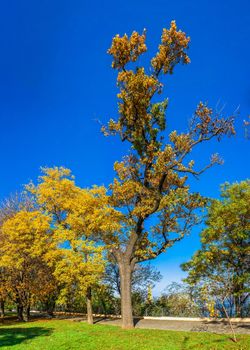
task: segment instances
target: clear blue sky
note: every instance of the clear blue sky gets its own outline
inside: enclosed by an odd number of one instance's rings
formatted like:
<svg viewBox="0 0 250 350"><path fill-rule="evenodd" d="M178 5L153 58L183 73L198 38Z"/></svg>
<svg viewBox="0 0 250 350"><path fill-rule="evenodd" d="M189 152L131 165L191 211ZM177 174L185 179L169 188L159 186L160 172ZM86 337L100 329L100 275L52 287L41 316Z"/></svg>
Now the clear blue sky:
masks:
<svg viewBox="0 0 250 350"><path fill-rule="evenodd" d="M116 115L116 102L115 74L110 67L111 59L106 52L115 33L130 33L133 29L141 31L146 27L149 52L145 60L156 51L162 28L168 26L173 18L179 27L191 36L190 53L191 65L177 68L174 75L166 80L165 96L170 98L168 117L169 129L184 130L199 100L208 101L212 107L220 100L225 107L225 113L232 113L240 104L240 115L237 125L238 134L234 139L226 140L203 147L196 155L198 164L203 164L210 154L217 151L225 158L225 164L209 171L198 181L191 181L192 188L210 196L218 196L220 184L226 181L239 181L249 177L249 155L250 141L245 140L242 122L250 113L250 48L249 44L250 30L249 18L250 4L248 0L198 1L181 0L177 1L160 0L150 1L121 1L45 0L41 1L25 0L9 0L2 3L0 17L0 43L1 47L0 64L0 146L1 152L0 199L19 189L21 185L38 176L40 166L62 165L71 168L81 186L109 184L113 177L113 162L120 159L125 152L125 146L115 139L102 137L96 118L104 122ZM163 288L167 281L180 279L181 274L179 264L188 259L199 246L198 229L194 233L155 261L164 275L164 281L158 289Z"/></svg>

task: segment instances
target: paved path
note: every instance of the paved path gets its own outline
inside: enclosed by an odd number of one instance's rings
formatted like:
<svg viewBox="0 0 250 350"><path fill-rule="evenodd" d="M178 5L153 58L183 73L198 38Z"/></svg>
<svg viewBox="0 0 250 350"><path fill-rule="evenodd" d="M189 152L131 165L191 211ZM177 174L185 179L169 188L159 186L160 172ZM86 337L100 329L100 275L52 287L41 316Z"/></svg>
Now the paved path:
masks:
<svg viewBox="0 0 250 350"><path fill-rule="evenodd" d="M134 318L135 328L154 329L165 330L186 331L207 332L224 334L222 333L231 333L231 330L227 322L218 322L214 321L210 322L206 321L193 321L159 320L155 320L138 318ZM121 318L113 318L95 317L94 322L96 324L103 324L121 326ZM250 323L235 323L233 325L234 329L237 334L250 334ZM56 318L69 320L75 322L86 322L86 317L82 316L77 316L57 315ZM47 314L41 314L36 317L43 317L48 318Z"/></svg>
<svg viewBox="0 0 250 350"><path fill-rule="evenodd" d="M203 332L224 333L231 333L229 325L225 322L209 322L203 321L205 322L193 321L178 321L156 320L141 319L137 318L139 319L135 319L135 327L138 328L155 329L166 330L189 331ZM241 334L250 334L250 324L246 323L242 324L233 324L236 333ZM121 326L121 319L96 319L95 323L114 325Z"/></svg>

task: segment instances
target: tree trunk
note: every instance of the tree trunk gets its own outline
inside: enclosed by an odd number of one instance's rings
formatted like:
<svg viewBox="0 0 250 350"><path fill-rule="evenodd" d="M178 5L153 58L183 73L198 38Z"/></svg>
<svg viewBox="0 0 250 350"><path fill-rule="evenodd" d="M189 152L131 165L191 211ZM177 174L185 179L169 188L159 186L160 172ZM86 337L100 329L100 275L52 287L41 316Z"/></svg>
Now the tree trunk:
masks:
<svg viewBox="0 0 250 350"><path fill-rule="evenodd" d="M3 318L5 315L4 304L5 304L4 300L1 300L0 303L0 309L1 317Z"/></svg>
<svg viewBox="0 0 250 350"><path fill-rule="evenodd" d="M19 304L17 306L17 312L18 320L20 321L24 321L23 312L23 305Z"/></svg>
<svg viewBox="0 0 250 350"><path fill-rule="evenodd" d="M25 309L24 319L27 323L29 321L30 315L30 306L27 306Z"/></svg>
<svg viewBox="0 0 250 350"><path fill-rule="evenodd" d="M93 319L92 302L92 296L91 287L89 287L88 286L86 295L87 309L87 320L89 324L93 324Z"/></svg>
<svg viewBox="0 0 250 350"><path fill-rule="evenodd" d="M55 309L55 302L51 302L50 301L46 302L45 306L47 314L52 317Z"/></svg>
<svg viewBox="0 0 250 350"><path fill-rule="evenodd" d="M132 311L131 289L131 278L132 270L130 264L125 262L121 262L120 264L119 262L119 267L121 286L121 308L122 324L122 328L126 329L133 328L134 328L134 325Z"/></svg>
<svg viewBox="0 0 250 350"><path fill-rule="evenodd" d="M106 317L107 313L107 310L105 301L104 301L102 297L101 299L102 312Z"/></svg>
<svg viewBox="0 0 250 350"><path fill-rule="evenodd" d="M233 327L229 316L227 312L226 307L224 305L224 299L222 302L222 307L226 316L227 319L232 332L233 338L232 340L236 343L237 341L236 335Z"/></svg>

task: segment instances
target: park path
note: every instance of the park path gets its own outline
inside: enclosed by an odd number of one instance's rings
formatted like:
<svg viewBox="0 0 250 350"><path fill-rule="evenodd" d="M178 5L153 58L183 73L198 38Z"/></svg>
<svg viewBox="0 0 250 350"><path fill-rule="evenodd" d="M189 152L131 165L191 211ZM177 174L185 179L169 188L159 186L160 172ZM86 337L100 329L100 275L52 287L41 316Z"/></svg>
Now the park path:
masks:
<svg viewBox="0 0 250 350"><path fill-rule="evenodd" d="M181 331L209 332L214 333L227 334L231 333L229 325L225 322L220 322L212 321L214 322L201 321L203 322L195 321L184 321L154 320L138 318L134 318L135 328L150 329L168 330ZM114 319L106 318L95 318L94 323L97 324L103 324L110 325L121 326L121 318ZM250 334L250 323L238 323L233 325L234 329L237 334ZM80 317L67 318L72 321L78 321L76 322L86 321L86 318Z"/></svg>
<svg viewBox="0 0 250 350"><path fill-rule="evenodd" d="M153 329L183 331L209 332L218 333L230 333L231 331L228 324L223 322L209 322L203 321L205 322L193 321L172 321L162 320L136 319L135 317L135 328ZM236 333L241 334L250 334L250 324L242 324L233 324ZM96 323L107 324L121 326L121 319L101 319L100 321L96 320Z"/></svg>
<svg viewBox="0 0 250 350"><path fill-rule="evenodd" d="M225 322L211 321L213 322L203 321L165 320L148 319L138 318L134 318L135 328L148 329L170 330L179 331L185 331L206 332L222 334L224 333L228 334L232 332L231 331L229 325ZM31 321L42 319L59 319L66 320L74 322L86 322L86 316L82 315L72 315L58 314L53 317L49 316L45 313L35 312L31 312L32 316ZM110 318L100 317L94 317L94 323L97 324L112 325L117 326L121 326L121 318L115 317ZM250 334L250 322L248 323L234 323L233 325L234 329L237 334ZM1 322L7 324L16 324L17 322L16 315L11 317L7 317Z"/></svg>

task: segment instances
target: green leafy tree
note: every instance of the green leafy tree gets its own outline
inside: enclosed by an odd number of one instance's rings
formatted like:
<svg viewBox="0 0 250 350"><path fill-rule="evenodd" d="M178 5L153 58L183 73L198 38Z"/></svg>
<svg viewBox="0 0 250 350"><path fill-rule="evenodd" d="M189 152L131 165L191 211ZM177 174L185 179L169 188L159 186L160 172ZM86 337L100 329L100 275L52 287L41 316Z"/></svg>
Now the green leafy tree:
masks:
<svg viewBox="0 0 250 350"><path fill-rule="evenodd" d="M185 317L191 317L200 316L200 311L198 306L195 302L191 295L189 286L185 284L173 282L165 288L164 292L161 296L159 300L161 304L165 306L167 314L170 316Z"/></svg>
<svg viewBox="0 0 250 350"><path fill-rule="evenodd" d="M202 248L198 250L190 261L182 265L183 269L188 272L187 282L191 285L215 284L225 286L218 289L230 291L226 295L228 306L230 302L229 298L233 298L233 306L235 315L241 317L244 315L244 307L249 297L250 293L250 204L250 181L246 180L239 183L225 183L222 187L220 200L213 200L211 204L208 208L206 227L201 233Z"/></svg>

